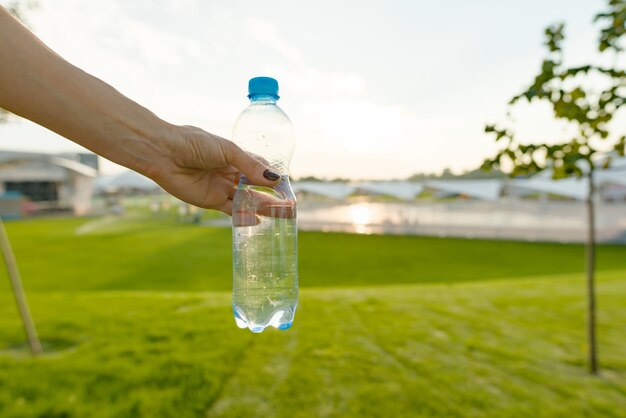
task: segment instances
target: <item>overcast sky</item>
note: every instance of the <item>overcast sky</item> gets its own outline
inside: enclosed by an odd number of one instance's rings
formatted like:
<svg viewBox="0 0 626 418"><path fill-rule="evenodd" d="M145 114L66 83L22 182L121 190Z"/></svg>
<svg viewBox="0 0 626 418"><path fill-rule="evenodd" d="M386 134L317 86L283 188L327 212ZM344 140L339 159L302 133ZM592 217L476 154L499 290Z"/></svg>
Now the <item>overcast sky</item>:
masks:
<svg viewBox="0 0 626 418"><path fill-rule="evenodd" d="M604 8L604 0L507 0L305 1L100 0L40 0L40 8L29 12L28 21L37 35L66 59L107 82L170 122L196 125L228 138L237 114L247 105L246 92L248 78L259 75L273 76L280 82L281 106L296 125L297 145L292 167L293 176L368 178L403 178L417 172L440 171L447 166L457 171L476 167L495 150L492 139L483 133L484 124L504 119L507 101L534 78L543 55L543 28L558 19L566 22L566 53L572 65L593 59L597 32L591 21L594 14ZM63 151L80 149L76 145L26 121L0 126L0 146L4 149ZM549 108L522 106L512 113L523 139L562 137L564 126L551 121ZM116 171L112 165L104 164L105 172Z"/></svg>

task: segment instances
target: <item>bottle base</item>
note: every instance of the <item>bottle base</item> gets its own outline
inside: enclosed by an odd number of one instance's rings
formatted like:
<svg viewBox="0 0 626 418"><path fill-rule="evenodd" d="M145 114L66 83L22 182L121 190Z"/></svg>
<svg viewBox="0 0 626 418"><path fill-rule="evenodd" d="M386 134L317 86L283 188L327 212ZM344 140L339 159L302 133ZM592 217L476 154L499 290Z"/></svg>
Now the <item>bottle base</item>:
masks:
<svg viewBox="0 0 626 418"><path fill-rule="evenodd" d="M273 327L279 330L286 330L292 327L295 308L285 308L274 312L269 321L263 322L249 321L240 309L233 307L235 321L237 326L242 329L248 328L252 333L261 333L268 327Z"/></svg>

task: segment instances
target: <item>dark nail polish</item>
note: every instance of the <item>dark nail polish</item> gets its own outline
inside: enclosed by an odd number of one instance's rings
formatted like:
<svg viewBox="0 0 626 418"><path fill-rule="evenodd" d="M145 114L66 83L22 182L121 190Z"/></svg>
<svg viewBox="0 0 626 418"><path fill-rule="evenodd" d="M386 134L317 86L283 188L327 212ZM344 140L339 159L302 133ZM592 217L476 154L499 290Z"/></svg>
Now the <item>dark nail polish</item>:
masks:
<svg viewBox="0 0 626 418"><path fill-rule="evenodd" d="M264 171L263 176L267 179L273 181L278 180L280 177L280 175L268 169Z"/></svg>

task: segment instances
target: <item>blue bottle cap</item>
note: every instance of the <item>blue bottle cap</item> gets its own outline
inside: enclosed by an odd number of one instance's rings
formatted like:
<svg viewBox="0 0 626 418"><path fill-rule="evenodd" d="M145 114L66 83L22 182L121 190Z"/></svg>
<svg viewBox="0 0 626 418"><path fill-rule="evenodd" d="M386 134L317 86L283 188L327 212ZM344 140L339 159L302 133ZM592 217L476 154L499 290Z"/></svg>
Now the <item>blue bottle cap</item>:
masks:
<svg viewBox="0 0 626 418"><path fill-rule="evenodd" d="M268 77L256 77L249 80L248 93L249 91L248 98L254 95L263 94L275 96L278 100L278 83L275 79Z"/></svg>

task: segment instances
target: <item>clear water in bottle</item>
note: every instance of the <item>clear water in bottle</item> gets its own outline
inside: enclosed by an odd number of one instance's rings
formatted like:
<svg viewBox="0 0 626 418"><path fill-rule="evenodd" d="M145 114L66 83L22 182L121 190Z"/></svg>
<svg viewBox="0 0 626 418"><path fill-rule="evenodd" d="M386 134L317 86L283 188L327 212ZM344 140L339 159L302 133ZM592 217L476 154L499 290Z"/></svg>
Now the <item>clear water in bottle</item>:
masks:
<svg viewBox="0 0 626 418"><path fill-rule="evenodd" d="M283 330L291 327L298 301L297 226L296 200L289 181L288 170L294 144L292 125L285 113L275 104L278 97L278 86L275 80L263 76L250 80L249 88L251 104L238 118L233 131L233 140L245 150L282 175L279 184L272 188L253 185L246 176L241 176L233 201L233 309L236 323L241 328L248 328L253 332L262 332L268 325Z"/></svg>

